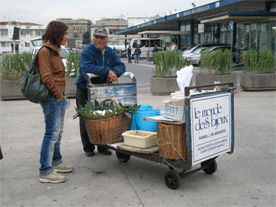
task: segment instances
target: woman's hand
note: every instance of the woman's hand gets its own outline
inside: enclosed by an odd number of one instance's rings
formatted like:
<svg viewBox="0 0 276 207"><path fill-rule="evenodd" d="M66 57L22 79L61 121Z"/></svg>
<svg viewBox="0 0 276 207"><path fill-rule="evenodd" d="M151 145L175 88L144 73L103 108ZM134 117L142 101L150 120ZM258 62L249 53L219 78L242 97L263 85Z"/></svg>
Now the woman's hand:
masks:
<svg viewBox="0 0 276 207"><path fill-rule="evenodd" d="M62 94L61 98L58 98L57 101L58 102L62 101L64 99L62 98L67 99L65 95L64 97Z"/></svg>

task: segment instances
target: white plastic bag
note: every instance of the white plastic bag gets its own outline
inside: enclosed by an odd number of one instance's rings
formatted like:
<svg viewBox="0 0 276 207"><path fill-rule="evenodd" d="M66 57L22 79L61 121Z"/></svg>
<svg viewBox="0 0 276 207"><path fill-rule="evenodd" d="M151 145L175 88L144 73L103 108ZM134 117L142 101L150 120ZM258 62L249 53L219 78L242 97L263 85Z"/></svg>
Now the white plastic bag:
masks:
<svg viewBox="0 0 276 207"><path fill-rule="evenodd" d="M189 86L190 85L191 79L193 75L192 70L193 70L193 66L191 65L189 66L187 66L183 68L179 71L177 71L177 82L181 92L182 92L183 95L185 95L184 93L185 87Z"/></svg>

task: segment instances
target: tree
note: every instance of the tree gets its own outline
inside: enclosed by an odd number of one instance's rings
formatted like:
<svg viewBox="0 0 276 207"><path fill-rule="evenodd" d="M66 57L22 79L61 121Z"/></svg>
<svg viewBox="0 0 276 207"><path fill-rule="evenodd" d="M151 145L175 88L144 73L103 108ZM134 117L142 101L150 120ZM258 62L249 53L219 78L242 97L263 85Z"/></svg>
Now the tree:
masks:
<svg viewBox="0 0 276 207"><path fill-rule="evenodd" d="M91 36L89 31L86 31L83 35L83 45L87 45L91 43Z"/></svg>

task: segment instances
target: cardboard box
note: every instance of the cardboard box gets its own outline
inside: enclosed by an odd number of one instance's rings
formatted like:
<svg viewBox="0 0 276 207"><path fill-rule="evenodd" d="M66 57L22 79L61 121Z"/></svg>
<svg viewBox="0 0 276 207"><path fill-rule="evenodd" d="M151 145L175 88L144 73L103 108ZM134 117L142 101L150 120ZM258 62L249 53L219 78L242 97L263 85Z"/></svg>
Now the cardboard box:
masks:
<svg viewBox="0 0 276 207"><path fill-rule="evenodd" d="M134 131L135 130L130 130L128 131L127 131L122 134L124 138L124 144L128 146L131 146L141 148L149 148L155 146L157 146L157 133L155 132L151 132L138 130Z"/></svg>

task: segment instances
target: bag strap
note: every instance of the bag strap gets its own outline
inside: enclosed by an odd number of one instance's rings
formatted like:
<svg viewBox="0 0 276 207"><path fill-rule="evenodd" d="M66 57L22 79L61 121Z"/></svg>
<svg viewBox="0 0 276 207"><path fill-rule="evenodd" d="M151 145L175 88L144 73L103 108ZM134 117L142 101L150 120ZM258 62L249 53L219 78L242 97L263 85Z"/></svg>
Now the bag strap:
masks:
<svg viewBox="0 0 276 207"><path fill-rule="evenodd" d="M49 49L50 53L51 67L52 76L53 78L53 73L52 60L52 53L50 47Z"/></svg>
<svg viewBox="0 0 276 207"><path fill-rule="evenodd" d="M52 60L52 55L51 48L50 48L46 46L42 46L37 53L35 57L35 63L37 60L38 54L40 50L44 47L45 47L49 48L50 56L51 64L51 68L52 76L53 78L53 73Z"/></svg>

